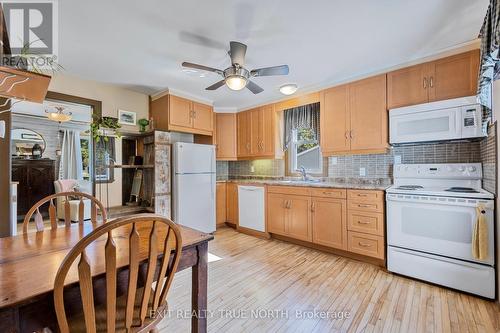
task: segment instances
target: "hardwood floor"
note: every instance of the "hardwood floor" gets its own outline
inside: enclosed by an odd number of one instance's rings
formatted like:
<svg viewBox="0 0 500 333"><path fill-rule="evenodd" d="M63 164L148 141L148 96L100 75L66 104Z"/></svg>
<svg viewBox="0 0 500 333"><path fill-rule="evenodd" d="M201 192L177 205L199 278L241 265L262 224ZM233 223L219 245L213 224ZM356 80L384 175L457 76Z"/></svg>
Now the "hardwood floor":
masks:
<svg viewBox="0 0 500 333"><path fill-rule="evenodd" d="M379 267L330 254L275 240L265 240L241 234L227 227L216 231L215 240L209 243L210 260L221 259L209 262L208 310L208 332L345 332L500 332L500 307L497 303L388 273ZM160 332L190 332L190 271L183 271L175 277L168 299L170 311L159 326ZM312 318L300 318L297 314L316 316ZM320 314L331 318L319 318Z"/></svg>

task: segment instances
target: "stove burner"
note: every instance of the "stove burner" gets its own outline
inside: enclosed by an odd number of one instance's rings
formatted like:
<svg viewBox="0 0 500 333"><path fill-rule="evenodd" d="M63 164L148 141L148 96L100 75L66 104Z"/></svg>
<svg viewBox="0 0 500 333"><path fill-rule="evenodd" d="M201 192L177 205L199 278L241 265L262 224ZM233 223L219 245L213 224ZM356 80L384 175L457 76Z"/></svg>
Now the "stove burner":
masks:
<svg viewBox="0 0 500 333"><path fill-rule="evenodd" d="M452 192L472 193L478 193L480 192L472 188L462 187L452 187L450 188L445 190L445 191Z"/></svg>
<svg viewBox="0 0 500 333"><path fill-rule="evenodd" d="M402 186L398 186L397 189L402 190L412 190L423 189L423 186L417 185L400 185Z"/></svg>

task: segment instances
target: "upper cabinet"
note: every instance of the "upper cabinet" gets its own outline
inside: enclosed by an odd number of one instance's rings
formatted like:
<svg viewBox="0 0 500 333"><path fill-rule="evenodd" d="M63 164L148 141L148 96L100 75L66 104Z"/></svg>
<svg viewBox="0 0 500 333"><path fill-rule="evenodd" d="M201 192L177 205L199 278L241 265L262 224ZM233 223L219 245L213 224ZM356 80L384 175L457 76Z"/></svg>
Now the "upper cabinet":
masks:
<svg viewBox="0 0 500 333"><path fill-rule="evenodd" d="M278 116L274 109L274 105L267 105L238 113L237 118L238 158L243 159L266 158L280 158L283 154L280 141Z"/></svg>
<svg viewBox="0 0 500 333"><path fill-rule="evenodd" d="M203 104L173 95L165 95L150 102L150 114L154 120L155 128L160 130L184 132L212 136L214 128L214 115L212 106Z"/></svg>
<svg viewBox="0 0 500 333"><path fill-rule="evenodd" d="M320 95L321 111L321 147L323 156L338 154L349 154L380 153L385 152L388 147L388 138L386 96L386 75L380 75L322 91Z"/></svg>
<svg viewBox="0 0 500 333"><path fill-rule="evenodd" d="M475 95L477 91L477 80L479 65L479 50L474 50L468 52L440 59L430 62L394 71L387 74L387 103L389 109L405 106L441 100Z"/></svg>
<svg viewBox="0 0 500 333"><path fill-rule="evenodd" d="M237 117L235 113L216 113L216 138L215 142L216 146L216 154L217 160L237 160L237 146L236 117Z"/></svg>

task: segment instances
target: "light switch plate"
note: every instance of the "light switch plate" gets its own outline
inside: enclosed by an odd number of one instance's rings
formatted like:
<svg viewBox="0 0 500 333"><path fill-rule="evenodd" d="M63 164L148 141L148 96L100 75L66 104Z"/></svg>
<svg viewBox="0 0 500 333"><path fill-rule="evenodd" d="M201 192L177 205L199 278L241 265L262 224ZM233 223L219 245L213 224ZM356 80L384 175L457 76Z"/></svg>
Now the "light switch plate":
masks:
<svg viewBox="0 0 500 333"><path fill-rule="evenodd" d="M0 123L0 138L4 138L5 136L5 124L6 124L4 120L1 120Z"/></svg>
<svg viewBox="0 0 500 333"><path fill-rule="evenodd" d="M255 172L255 169L253 165L250 167L250 172L253 173Z"/></svg>
<svg viewBox="0 0 500 333"><path fill-rule="evenodd" d="M402 160L401 155L395 155L394 158L394 164L401 164L402 162Z"/></svg>
<svg viewBox="0 0 500 333"><path fill-rule="evenodd" d="M360 166L359 171L360 176L366 176L366 168L362 167L361 168Z"/></svg>
<svg viewBox="0 0 500 333"><path fill-rule="evenodd" d="M337 165L338 161L337 157L331 157L330 160L330 164L333 165Z"/></svg>

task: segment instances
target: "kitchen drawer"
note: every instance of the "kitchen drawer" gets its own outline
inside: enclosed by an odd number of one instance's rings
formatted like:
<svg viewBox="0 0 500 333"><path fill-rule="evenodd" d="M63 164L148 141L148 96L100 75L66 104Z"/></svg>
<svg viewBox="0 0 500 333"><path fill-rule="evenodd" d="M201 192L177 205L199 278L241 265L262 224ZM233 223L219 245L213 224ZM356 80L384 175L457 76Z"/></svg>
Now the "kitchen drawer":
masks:
<svg viewBox="0 0 500 333"><path fill-rule="evenodd" d="M384 252L385 246L383 237L349 231L348 234L348 251L355 253L380 259L384 259L385 255Z"/></svg>
<svg viewBox="0 0 500 333"><path fill-rule="evenodd" d="M374 212L383 213L384 211L384 201L377 202L377 201L352 200L351 200L348 200L348 210L351 211L355 210L357 211L370 212Z"/></svg>
<svg viewBox="0 0 500 333"><path fill-rule="evenodd" d="M294 195L301 195L310 196L310 190L308 187L292 186L268 186L267 191L269 193L289 194Z"/></svg>
<svg viewBox="0 0 500 333"><path fill-rule="evenodd" d="M345 189L325 188L312 188L310 189L311 193L311 196L318 197L334 198L345 199L346 197L346 191Z"/></svg>
<svg viewBox="0 0 500 333"><path fill-rule="evenodd" d="M348 222L347 226L349 231L353 231L381 236L385 235L384 234L384 214L380 213L367 212L361 211L348 211Z"/></svg>
<svg viewBox="0 0 500 333"><path fill-rule="evenodd" d="M378 201L383 202L384 200L384 191L374 190L348 190L347 193L347 198L350 200L363 201L367 201L374 202L372 201L380 202Z"/></svg>

